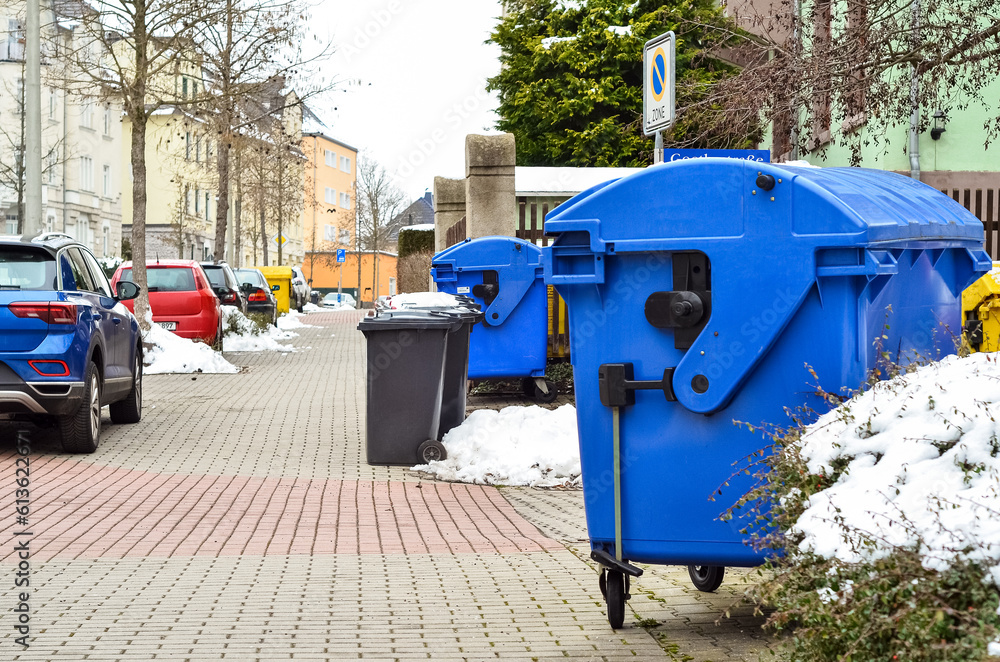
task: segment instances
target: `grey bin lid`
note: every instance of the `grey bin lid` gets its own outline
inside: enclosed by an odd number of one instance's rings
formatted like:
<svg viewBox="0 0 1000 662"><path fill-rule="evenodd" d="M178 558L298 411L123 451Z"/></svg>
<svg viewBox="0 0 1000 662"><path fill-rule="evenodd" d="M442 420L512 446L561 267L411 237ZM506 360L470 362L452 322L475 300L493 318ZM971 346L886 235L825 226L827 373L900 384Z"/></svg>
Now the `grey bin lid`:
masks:
<svg viewBox="0 0 1000 662"><path fill-rule="evenodd" d="M458 329L464 322L460 317L446 313L450 309L438 310L405 309L394 311L385 311L374 317L362 319L357 328L364 333L399 330L438 330L453 331Z"/></svg>

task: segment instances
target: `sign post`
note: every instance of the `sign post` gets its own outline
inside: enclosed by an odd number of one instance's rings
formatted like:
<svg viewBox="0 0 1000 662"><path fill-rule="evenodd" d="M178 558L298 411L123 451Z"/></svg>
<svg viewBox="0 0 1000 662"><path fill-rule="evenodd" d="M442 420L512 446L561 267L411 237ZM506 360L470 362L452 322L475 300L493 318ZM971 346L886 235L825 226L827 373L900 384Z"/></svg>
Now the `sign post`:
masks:
<svg viewBox="0 0 1000 662"><path fill-rule="evenodd" d="M655 135L654 154L654 163L660 162L663 146L661 131L672 126L675 118L675 35L671 30L646 42L643 53L644 74L643 83L643 131L646 136Z"/></svg>
<svg viewBox="0 0 1000 662"><path fill-rule="evenodd" d="M342 287L343 264L346 260L346 249L337 249L337 256L336 260L339 266L338 295L338 304L341 303Z"/></svg>

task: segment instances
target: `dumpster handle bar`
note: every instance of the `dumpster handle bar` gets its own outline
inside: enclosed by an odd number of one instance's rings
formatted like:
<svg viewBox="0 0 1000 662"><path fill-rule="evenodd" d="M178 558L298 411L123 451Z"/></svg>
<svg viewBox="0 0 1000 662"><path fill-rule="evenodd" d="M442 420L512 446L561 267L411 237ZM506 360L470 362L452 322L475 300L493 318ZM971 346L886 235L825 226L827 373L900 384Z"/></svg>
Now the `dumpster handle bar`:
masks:
<svg viewBox="0 0 1000 662"><path fill-rule="evenodd" d="M605 567L622 572L633 577L640 577L643 573L643 569L637 567L625 561L620 561L606 551L601 549L596 549L591 552L591 559Z"/></svg>
<svg viewBox="0 0 1000 662"><path fill-rule="evenodd" d="M634 380L633 363L610 363L599 366L599 393L601 403L605 406L616 408L635 404L634 390L662 390L667 401L676 401L672 383L675 368L665 368L662 380Z"/></svg>

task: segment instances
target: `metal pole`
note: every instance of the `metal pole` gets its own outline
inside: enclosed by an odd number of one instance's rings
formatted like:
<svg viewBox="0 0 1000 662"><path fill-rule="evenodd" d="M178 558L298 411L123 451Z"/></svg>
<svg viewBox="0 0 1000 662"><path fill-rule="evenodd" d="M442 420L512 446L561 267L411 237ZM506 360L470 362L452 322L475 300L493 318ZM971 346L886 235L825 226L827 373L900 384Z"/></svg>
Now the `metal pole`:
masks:
<svg viewBox="0 0 1000 662"><path fill-rule="evenodd" d="M620 407L613 407L613 439L614 513L615 557L619 562L623 559L622 548L622 525L621 502L621 477L620 454Z"/></svg>
<svg viewBox="0 0 1000 662"><path fill-rule="evenodd" d="M41 160L41 92L40 69L41 50L40 43L40 0L27 0L26 15L25 80L25 183L25 217L22 221L23 235L29 237L37 235L42 229Z"/></svg>
<svg viewBox="0 0 1000 662"><path fill-rule="evenodd" d="M654 142L654 154L653 163L655 164L662 163L663 159L663 140L661 131L656 131Z"/></svg>

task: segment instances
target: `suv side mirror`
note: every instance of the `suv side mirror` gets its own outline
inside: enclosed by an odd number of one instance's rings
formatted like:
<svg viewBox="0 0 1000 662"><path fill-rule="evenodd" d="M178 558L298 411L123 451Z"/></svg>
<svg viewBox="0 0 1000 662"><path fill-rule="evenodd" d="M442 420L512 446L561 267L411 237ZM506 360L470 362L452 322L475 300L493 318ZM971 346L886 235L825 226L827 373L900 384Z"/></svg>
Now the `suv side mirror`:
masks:
<svg viewBox="0 0 1000 662"><path fill-rule="evenodd" d="M116 285L116 299L119 301L131 300L136 298L140 292L140 287L132 281L119 281Z"/></svg>

